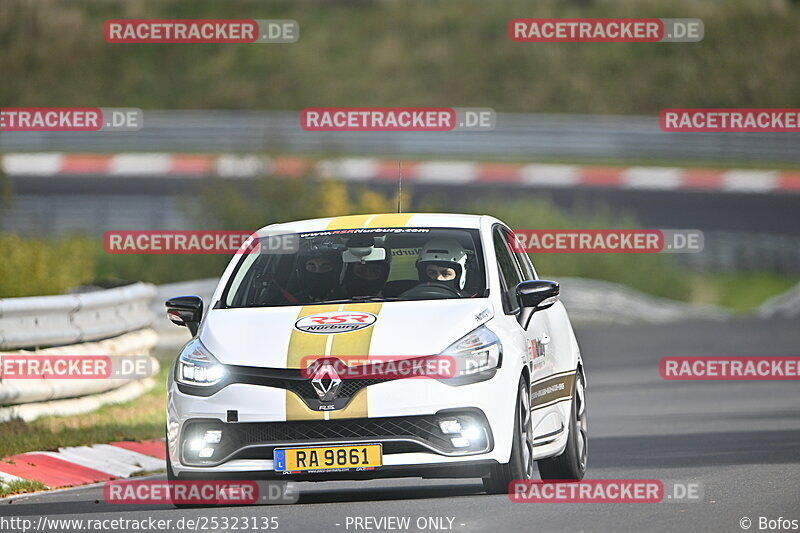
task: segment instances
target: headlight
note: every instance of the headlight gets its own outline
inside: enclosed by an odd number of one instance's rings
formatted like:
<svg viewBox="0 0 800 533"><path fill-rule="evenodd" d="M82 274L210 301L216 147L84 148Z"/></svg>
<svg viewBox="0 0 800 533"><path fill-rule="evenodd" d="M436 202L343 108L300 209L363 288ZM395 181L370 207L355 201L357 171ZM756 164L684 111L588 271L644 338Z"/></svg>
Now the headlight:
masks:
<svg viewBox="0 0 800 533"><path fill-rule="evenodd" d="M182 384L197 386L212 386L218 383L223 379L225 372L223 365L219 363L203 345L198 339L194 339L185 346L180 355L176 367L176 374L175 379Z"/></svg>
<svg viewBox="0 0 800 533"><path fill-rule="evenodd" d="M455 361L456 369L455 377L466 376L497 368L500 364L502 353L502 346L500 340L491 330L484 326L480 326L451 345L439 355L452 357Z"/></svg>

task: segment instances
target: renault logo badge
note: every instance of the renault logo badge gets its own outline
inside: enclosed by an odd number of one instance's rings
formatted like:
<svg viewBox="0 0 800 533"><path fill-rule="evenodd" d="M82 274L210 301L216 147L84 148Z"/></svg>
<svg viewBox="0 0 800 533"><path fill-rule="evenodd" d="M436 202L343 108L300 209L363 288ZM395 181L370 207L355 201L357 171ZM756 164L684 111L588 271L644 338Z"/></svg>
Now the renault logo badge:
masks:
<svg viewBox="0 0 800 533"><path fill-rule="evenodd" d="M342 381L332 364L328 363L323 363L316 371L311 381L313 387L322 402L329 402L335 399L341 385Z"/></svg>

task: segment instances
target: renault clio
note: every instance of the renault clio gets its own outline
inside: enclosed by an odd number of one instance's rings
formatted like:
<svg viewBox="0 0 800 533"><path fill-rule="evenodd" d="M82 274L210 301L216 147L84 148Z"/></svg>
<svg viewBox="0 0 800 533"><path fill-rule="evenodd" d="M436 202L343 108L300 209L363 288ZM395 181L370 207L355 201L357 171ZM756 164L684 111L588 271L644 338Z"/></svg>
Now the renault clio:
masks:
<svg viewBox="0 0 800 533"><path fill-rule="evenodd" d="M492 216L445 214L379 214L316 219L268 226L258 231L231 260L209 302L192 295L173 298L166 302L168 317L193 333L172 367L168 383L167 436L169 479L279 478L305 481L409 476L481 478L488 493L505 492L512 479L533 479L536 466L542 479L581 479L586 471L587 431L586 379L580 351L556 282L539 279L528 255L517 248L512 230ZM424 376L370 371L374 365L430 359L450 361L449 371Z"/></svg>

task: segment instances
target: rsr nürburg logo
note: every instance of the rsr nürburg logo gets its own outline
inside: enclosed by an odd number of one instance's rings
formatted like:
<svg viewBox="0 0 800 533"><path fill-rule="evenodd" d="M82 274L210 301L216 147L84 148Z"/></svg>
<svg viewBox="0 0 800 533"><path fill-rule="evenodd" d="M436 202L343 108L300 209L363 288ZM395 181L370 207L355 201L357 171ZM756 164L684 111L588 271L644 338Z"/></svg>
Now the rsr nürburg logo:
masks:
<svg viewBox="0 0 800 533"><path fill-rule="evenodd" d="M295 322L295 328L306 333L329 334L349 332L359 330L373 325L377 319L376 315L365 312L334 311L315 314L304 317Z"/></svg>

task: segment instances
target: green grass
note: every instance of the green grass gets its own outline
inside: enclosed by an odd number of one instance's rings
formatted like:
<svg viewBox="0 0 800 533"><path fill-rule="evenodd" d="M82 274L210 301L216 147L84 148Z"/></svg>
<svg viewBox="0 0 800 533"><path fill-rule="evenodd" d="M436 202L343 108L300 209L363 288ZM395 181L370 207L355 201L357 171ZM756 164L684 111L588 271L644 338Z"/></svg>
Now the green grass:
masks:
<svg viewBox="0 0 800 533"><path fill-rule="evenodd" d="M23 480L17 480L6 483L0 482L0 497L42 491L48 489L42 482Z"/></svg>
<svg viewBox="0 0 800 533"><path fill-rule="evenodd" d="M156 383L151 390L130 402L106 405L93 412L72 416L55 416L43 417L27 423L19 419L0 424L0 433L3 437L0 441L0 458L30 451L57 451L59 447L88 445L116 441L154 439L164 437L166 422L166 395L165 384L169 366L165 362L155 377Z"/></svg>
<svg viewBox="0 0 800 533"><path fill-rule="evenodd" d="M746 314L754 312L765 301L790 289L800 282L800 276L783 276L772 273L727 273L725 274L693 274L690 279L691 293L690 301L697 303L713 304L728 308L739 314Z"/></svg>

